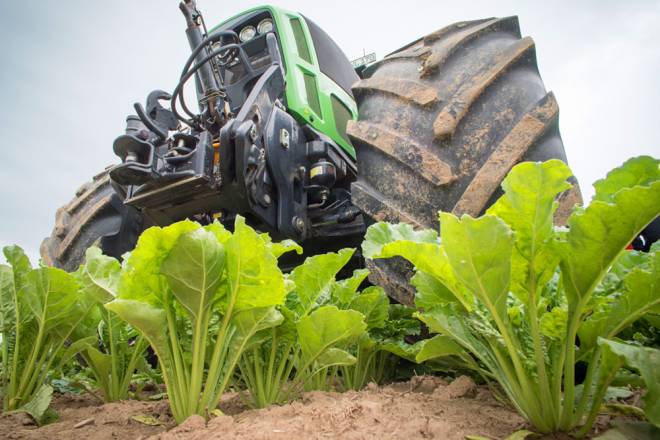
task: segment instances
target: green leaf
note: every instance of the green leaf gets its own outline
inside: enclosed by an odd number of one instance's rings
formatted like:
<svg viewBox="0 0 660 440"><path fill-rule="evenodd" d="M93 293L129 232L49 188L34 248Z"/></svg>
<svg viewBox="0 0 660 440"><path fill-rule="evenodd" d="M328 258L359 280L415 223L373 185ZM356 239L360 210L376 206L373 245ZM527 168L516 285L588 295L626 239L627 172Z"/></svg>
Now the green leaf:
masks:
<svg viewBox="0 0 660 440"><path fill-rule="evenodd" d="M20 290L27 281L27 277L32 269L29 259L22 249L18 246L14 245L3 247L3 252L8 263L12 266L14 275L16 289Z"/></svg>
<svg viewBox="0 0 660 440"><path fill-rule="evenodd" d="M538 434L528 430L519 430L506 437L506 439L504 440L523 440L530 436L538 436Z"/></svg>
<svg viewBox="0 0 660 440"><path fill-rule="evenodd" d="M224 244L227 256L227 275L230 292L229 301L235 301L235 307L236 311L257 307L267 307L284 303L285 291L284 277L278 266L277 259L269 250L265 242L252 228L247 225L242 217L238 216L235 222L235 228L233 236Z"/></svg>
<svg viewBox="0 0 660 440"><path fill-rule="evenodd" d="M430 308L448 301L459 301L465 309L471 310L473 301L468 293L458 280L450 266L443 247L439 244L436 233L415 232L408 224L393 225L384 223L378 223L367 229L366 240L362 247L370 249L370 258L378 258L403 257L415 265L417 274L413 279L413 285L418 288L419 295L416 299L416 305L421 308Z"/></svg>
<svg viewBox="0 0 660 440"><path fill-rule="evenodd" d="M232 351L235 353L240 352L250 345L250 339L258 332L262 330L278 326L284 321L284 316L277 310L273 307L259 308L244 310L234 315L232 322L236 329L236 332L232 341L234 347Z"/></svg>
<svg viewBox="0 0 660 440"><path fill-rule="evenodd" d="M297 255L302 255L303 251L302 247L292 240L287 239L280 242L269 242L268 245L269 251L277 258L278 258L285 253L295 251Z"/></svg>
<svg viewBox="0 0 660 440"><path fill-rule="evenodd" d="M78 274L78 279L81 289L85 294L89 295L96 301L103 304L113 300L117 295L121 267L118 261L112 257L104 256L99 248L95 247L91 247L86 251L85 264L80 267Z"/></svg>
<svg viewBox="0 0 660 440"><path fill-rule="evenodd" d="M154 305L162 305L162 295L166 292L167 280L159 273L163 261L182 234L199 229L200 224L186 220L162 228L158 227L150 227L142 233L135 248L125 260L119 283L119 298L144 301Z"/></svg>
<svg viewBox="0 0 660 440"><path fill-rule="evenodd" d="M545 162L526 162L516 165L503 181L502 188L505 193L495 204L488 209L487 214L498 216L508 224L516 233L516 248L528 260L532 258L536 249L549 240L553 232L553 215L557 205L554 201L558 194L570 188L567 180L572 174L567 165L559 160L552 160Z"/></svg>
<svg viewBox="0 0 660 440"><path fill-rule="evenodd" d="M80 352L86 349L90 344L94 344L97 340L96 336L87 336L73 342L65 349L60 358L59 361L60 368L69 361Z"/></svg>
<svg viewBox="0 0 660 440"><path fill-rule="evenodd" d="M559 258L552 247L553 227L553 216L557 206L556 197L571 186L567 180L572 174L566 164L558 159L545 162L526 162L516 165L504 180L502 186L506 193L486 212L504 220L515 233L515 246L512 258L512 290L524 304L528 303L532 295L536 295L534 300L538 300L538 292L552 277L559 262Z"/></svg>
<svg viewBox="0 0 660 440"><path fill-rule="evenodd" d="M574 211L568 221L569 231L564 235L565 239L561 242L563 282L571 308L579 300L590 294L619 254L647 224L660 214L660 181L656 181L648 186L638 186L622 189L611 196L611 203L598 200L593 201L586 209Z"/></svg>
<svg viewBox="0 0 660 440"><path fill-rule="evenodd" d="M509 227L501 220L495 217L487 215L476 219L464 215L460 220L450 213L440 213L440 222L443 235L443 243L448 260L458 280L488 307L491 312L503 319L506 315L506 303L511 273L511 257L513 246L513 235Z"/></svg>
<svg viewBox="0 0 660 440"><path fill-rule="evenodd" d="M628 160L620 167L616 168L608 173L606 178L596 181L593 185L596 191L592 201L596 201L613 202L615 194L623 188L631 188L635 186L647 186L660 179L660 174L659 161L649 156L639 156Z"/></svg>
<svg viewBox="0 0 660 440"><path fill-rule="evenodd" d="M402 340L389 339L384 341L380 343L380 349L386 351L411 362L416 362L416 357L420 349L421 349L422 341L420 341L414 344L409 344Z"/></svg>
<svg viewBox="0 0 660 440"><path fill-rule="evenodd" d="M16 292L14 281L14 274L11 267L0 263L0 332L4 333L10 331L16 320L15 302Z"/></svg>
<svg viewBox="0 0 660 440"><path fill-rule="evenodd" d="M216 219L213 223L203 226L203 229L210 232L214 234L216 238L219 243L223 244L230 239L232 235L230 231L229 231L220 223Z"/></svg>
<svg viewBox="0 0 660 440"><path fill-rule="evenodd" d="M425 310L429 310L437 306L450 303L456 303L461 304L453 292L449 289L436 277L419 269L411 279L411 284L416 288L415 301L415 306L420 309Z"/></svg>
<svg viewBox="0 0 660 440"><path fill-rule="evenodd" d="M614 428L607 431L601 435L594 437L594 440L655 440L660 437L660 428L656 427L649 423L636 421L615 420L614 424Z"/></svg>
<svg viewBox="0 0 660 440"><path fill-rule="evenodd" d="M579 335L581 343L581 349L586 350L595 345L598 337L609 338L616 336L619 332L650 311L660 306L660 259L657 252L652 254L653 263L650 270L634 269L628 273L623 282L624 288L623 292L616 291L614 297L597 309L582 325L579 330Z"/></svg>
<svg viewBox="0 0 660 440"><path fill-rule="evenodd" d="M303 264L295 268L290 275L290 279L296 284L295 293L299 302L297 309L298 314L302 316L308 313L316 306L320 299L329 297L331 287L335 281L335 277L341 268L345 266L352 256L354 251L353 249L343 249L336 253L330 253L313 256L306 259Z"/></svg>
<svg viewBox="0 0 660 440"><path fill-rule="evenodd" d="M112 357L109 355L100 351L91 345L88 345L85 351L91 367L96 373L97 378L99 381L100 388L104 391L108 391L108 384L107 382L112 373ZM105 396L106 400L108 400L110 396Z"/></svg>
<svg viewBox="0 0 660 440"><path fill-rule="evenodd" d="M625 362L628 366L638 370L646 384L647 390L643 399L645 404L644 411L648 420L656 426L660 427L660 350L647 347L638 347L610 340L599 338L598 342L604 352L610 352L620 358L625 358Z"/></svg>
<svg viewBox="0 0 660 440"><path fill-rule="evenodd" d="M131 415L131 419L136 421L142 424L152 426L158 426L164 424L154 417L150 415L142 414L137 414L132 416Z"/></svg>
<svg viewBox="0 0 660 440"><path fill-rule="evenodd" d="M421 243L438 243L438 237L435 231L429 230L415 231L412 226L404 223L395 225L383 222L379 222L369 227L365 236L365 240L362 245L363 254L365 258L376 258L376 256L381 254L382 248L386 244L399 241L407 241Z"/></svg>
<svg viewBox="0 0 660 440"><path fill-rule="evenodd" d="M73 275L56 268L48 267L43 267L31 271L27 277L27 282L20 293L24 298L36 320L48 331L62 325L68 327L77 321L76 316L82 311L77 308L79 304L77 300L78 283Z"/></svg>
<svg viewBox="0 0 660 440"><path fill-rule="evenodd" d="M328 368L334 366L347 366L355 364L358 359L346 351L338 348L331 347L324 351L322 353L317 359L316 362L319 368Z"/></svg>
<svg viewBox="0 0 660 440"><path fill-rule="evenodd" d="M122 319L137 329L143 334L157 354L163 370L170 371L174 368L172 363L173 361L167 335L167 320L165 311L145 302L132 300L127 300L119 298L107 303L104 307L116 314Z"/></svg>
<svg viewBox="0 0 660 440"><path fill-rule="evenodd" d="M322 306L308 315L301 317L297 324L297 331L303 359L308 364L317 361L329 348L344 348L356 341L366 330L363 314L353 310L340 310L334 306Z"/></svg>
<svg viewBox="0 0 660 440"><path fill-rule="evenodd" d="M200 319L211 305L222 281L221 277L225 269L225 252L223 247L212 232L202 229L198 229L183 234L179 237L161 266L161 273L166 277L174 295L190 314L193 319Z"/></svg>
<svg viewBox="0 0 660 440"><path fill-rule="evenodd" d="M351 277L331 284L330 286L332 302L337 305L348 306L357 294L357 290L369 274L369 270L365 269L356 269Z"/></svg>
<svg viewBox="0 0 660 440"><path fill-rule="evenodd" d="M349 308L358 311L364 315L366 324L368 330L385 327L389 312L389 299L381 287L372 286L366 289L351 302Z"/></svg>
<svg viewBox="0 0 660 440"><path fill-rule="evenodd" d="M454 355L458 355L464 353L463 348L455 342L451 337L443 335L436 335L429 339L422 341L421 347L415 358L417 363L422 363L428 360L443 357Z"/></svg>
<svg viewBox="0 0 660 440"><path fill-rule="evenodd" d="M23 411L29 414L37 424L41 425L45 414L49 407L52 399L53 389L50 385L43 384L34 395L31 400L21 407L18 411Z"/></svg>

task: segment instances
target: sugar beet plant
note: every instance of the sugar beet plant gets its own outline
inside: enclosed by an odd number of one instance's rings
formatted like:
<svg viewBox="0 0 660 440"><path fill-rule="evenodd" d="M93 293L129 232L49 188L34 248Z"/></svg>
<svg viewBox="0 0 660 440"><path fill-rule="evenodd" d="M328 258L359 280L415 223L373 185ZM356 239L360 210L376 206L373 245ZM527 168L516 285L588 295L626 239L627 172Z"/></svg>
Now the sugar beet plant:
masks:
<svg viewBox="0 0 660 440"><path fill-rule="evenodd" d="M294 269L287 277L288 292L285 304L277 306L283 317L281 324L261 331L251 347L245 351L239 364L239 380L244 383L250 394L252 406L260 408L275 403L286 401L304 389L329 389L336 379L338 367L356 364L357 360L349 350L365 334L366 326L364 313L346 308L340 309L332 298L340 286L346 294L355 295L363 276L359 279L355 277L340 283L335 280L336 275L352 256L353 250L345 249L335 253L330 253L307 258L304 263Z"/></svg>
<svg viewBox="0 0 660 440"><path fill-rule="evenodd" d="M106 309L104 305L114 300L117 294L121 270L119 262L114 258L102 255L100 248L92 247L86 251L85 263L75 274L79 283L80 294L92 302L91 310L71 335L71 343L64 355L63 363L77 355L84 360L84 364L89 370L96 385L101 391L103 399L108 402L122 400L128 398L130 385L136 371L145 365L145 354L148 344L145 338L130 325L121 319L113 312Z"/></svg>
<svg viewBox="0 0 660 440"><path fill-rule="evenodd" d="M571 172L562 161L517 164L503 183L504 194L481 218L457 217L449 213L440 213L441 240L434 231L415 231L409 226L380 223L370 227L363 249L368 258L404 257L416 266L416 276L411 280L417 291L418 318L447 342L435 345L438 356L459 351L472 357L487 376L497 381L516 409L541 432L568 431L582 425L578 435L585 435L592 425L608 386L626 359L639 355L637 366L652 371L650 354L630 354L635 348L624 349L610 341L624 328L647 313L660 310L660 264L657 251L649 254L647 262L627 271L618 271L618 287L612 288L611 275L626 256L625 248L642 229L660 213L660 173L657 159L641 157L630 160L595 183L595 195L588 207L574 209L566 228L552 226L557 195L568 189ZM581 393L576 392L575 365L578 360L588 361L589 366ZM656 414L648 418L658 420L658 389L647 397L646 410Z"/></svg>
<svg viewBox="0 0 660 440"><path fill-rule="evenodd" d="M217 223L202 227L195 222L185 221L162 228L150 228L142 234L135 249L126 260L119 277L117 298L105 305L107 309L117 314L142 333L158 356L172 412L178 423L194 413L206 416L216 408L232 377L241 356L261 331L278 325L285 319L275 306L284 304L286 290L284 277L277 264L277 256L293 247L290 243L275 244L246 225L242 218L238 216L233 234Z"/></svg>
<svg viewBox="0 0 660 440"><path fill-rule="evenodd" d="M39 422L49 405L53 390L46 382L49 371L59 363L66 349L65 344L76 328L86 315L91 305L85 296L79 295L77 277L58 269L47 267L32 268L28 258L18 246L7 246L3 251L9 265L0 264L0 334L2 395L4 411L22 410L28 412Z"/></svg>

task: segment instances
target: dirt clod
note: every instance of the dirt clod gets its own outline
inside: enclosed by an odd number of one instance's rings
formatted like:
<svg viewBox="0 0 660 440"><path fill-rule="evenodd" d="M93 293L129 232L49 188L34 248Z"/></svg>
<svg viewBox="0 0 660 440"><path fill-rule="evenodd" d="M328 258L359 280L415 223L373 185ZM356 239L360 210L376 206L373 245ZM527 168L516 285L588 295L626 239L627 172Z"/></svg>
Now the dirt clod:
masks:
<svg viewBox="0 0 660 440"><path fill-rule="evenodd" d="M442 388L439 388L434 392L438 397L446 399L452 399L464 397L474 397L477 392L477 387L473 380L468 376L460 376L447 386Z"/></svg>

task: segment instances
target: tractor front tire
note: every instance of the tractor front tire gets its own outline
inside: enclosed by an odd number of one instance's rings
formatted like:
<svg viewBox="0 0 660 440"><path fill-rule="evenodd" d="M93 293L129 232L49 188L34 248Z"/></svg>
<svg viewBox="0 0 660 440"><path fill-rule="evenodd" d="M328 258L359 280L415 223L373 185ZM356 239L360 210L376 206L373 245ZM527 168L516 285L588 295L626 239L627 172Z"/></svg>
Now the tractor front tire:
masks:
<svg viewBox="0 0 660 440"><path fill-rule="evenodd" d="M55 226L51 235L42 242L40 251L43 262L48 265L58 267L68 271L75 271L83 261L87 247L98 245L106 255L120 258L122 254L133 249L143 228L142 218L134 208L125 206L117 190L122 188L113 186L107 170L95 176L91 182L87 182L78 189L74 198L71 202L57 210Z"/></svg>
<svg viewBox="0 0 660 440"><path fill-rule="evenodd" d="M529 37L521 38L517 16L456 23L415 41L367 68L363 79L352 88L358 104L359 119L348 123L347 132L357 151L358 179L352 186L352 201L373 221L406 222L416 227L438 229L438 210L475 216L482 214L501 194L500 183L514 164L523 161L543 161L554 158L567 161L558 126L559 109L553 93L547 93L537 67L534 41ZM390 295L402 303L411 304L415 294L408 282L413 269L402 259L367 261L372 282L384 286ZM563 223L574 204L582 200L576 183L572 189L561 195L555 221Z"/></svg>

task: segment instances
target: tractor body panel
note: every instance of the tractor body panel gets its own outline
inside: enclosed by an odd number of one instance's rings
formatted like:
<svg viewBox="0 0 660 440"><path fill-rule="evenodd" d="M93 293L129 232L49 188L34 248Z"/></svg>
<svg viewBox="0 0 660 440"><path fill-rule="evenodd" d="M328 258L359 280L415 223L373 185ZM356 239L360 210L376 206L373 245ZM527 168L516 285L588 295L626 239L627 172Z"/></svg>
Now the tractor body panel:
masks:
<svg viewBox="0 0 660 440"><path fill-rule="evenodd" d="M266 18L273 20L285 70L285 95L287 111L291 114L302 124L309 125L329 137L346 151L354 159L355 151L345 132L346 121L357 119L357 106L350 90L352 83L359 80L347 58L325 32L303 15L276 7L267 5L253 8L232 17L210 30L210 34L218 30L233 30L238 34L244 26L257 26L260 21ZM257 40L266 36L258 35L253 38L257 47Z"/></svg>

